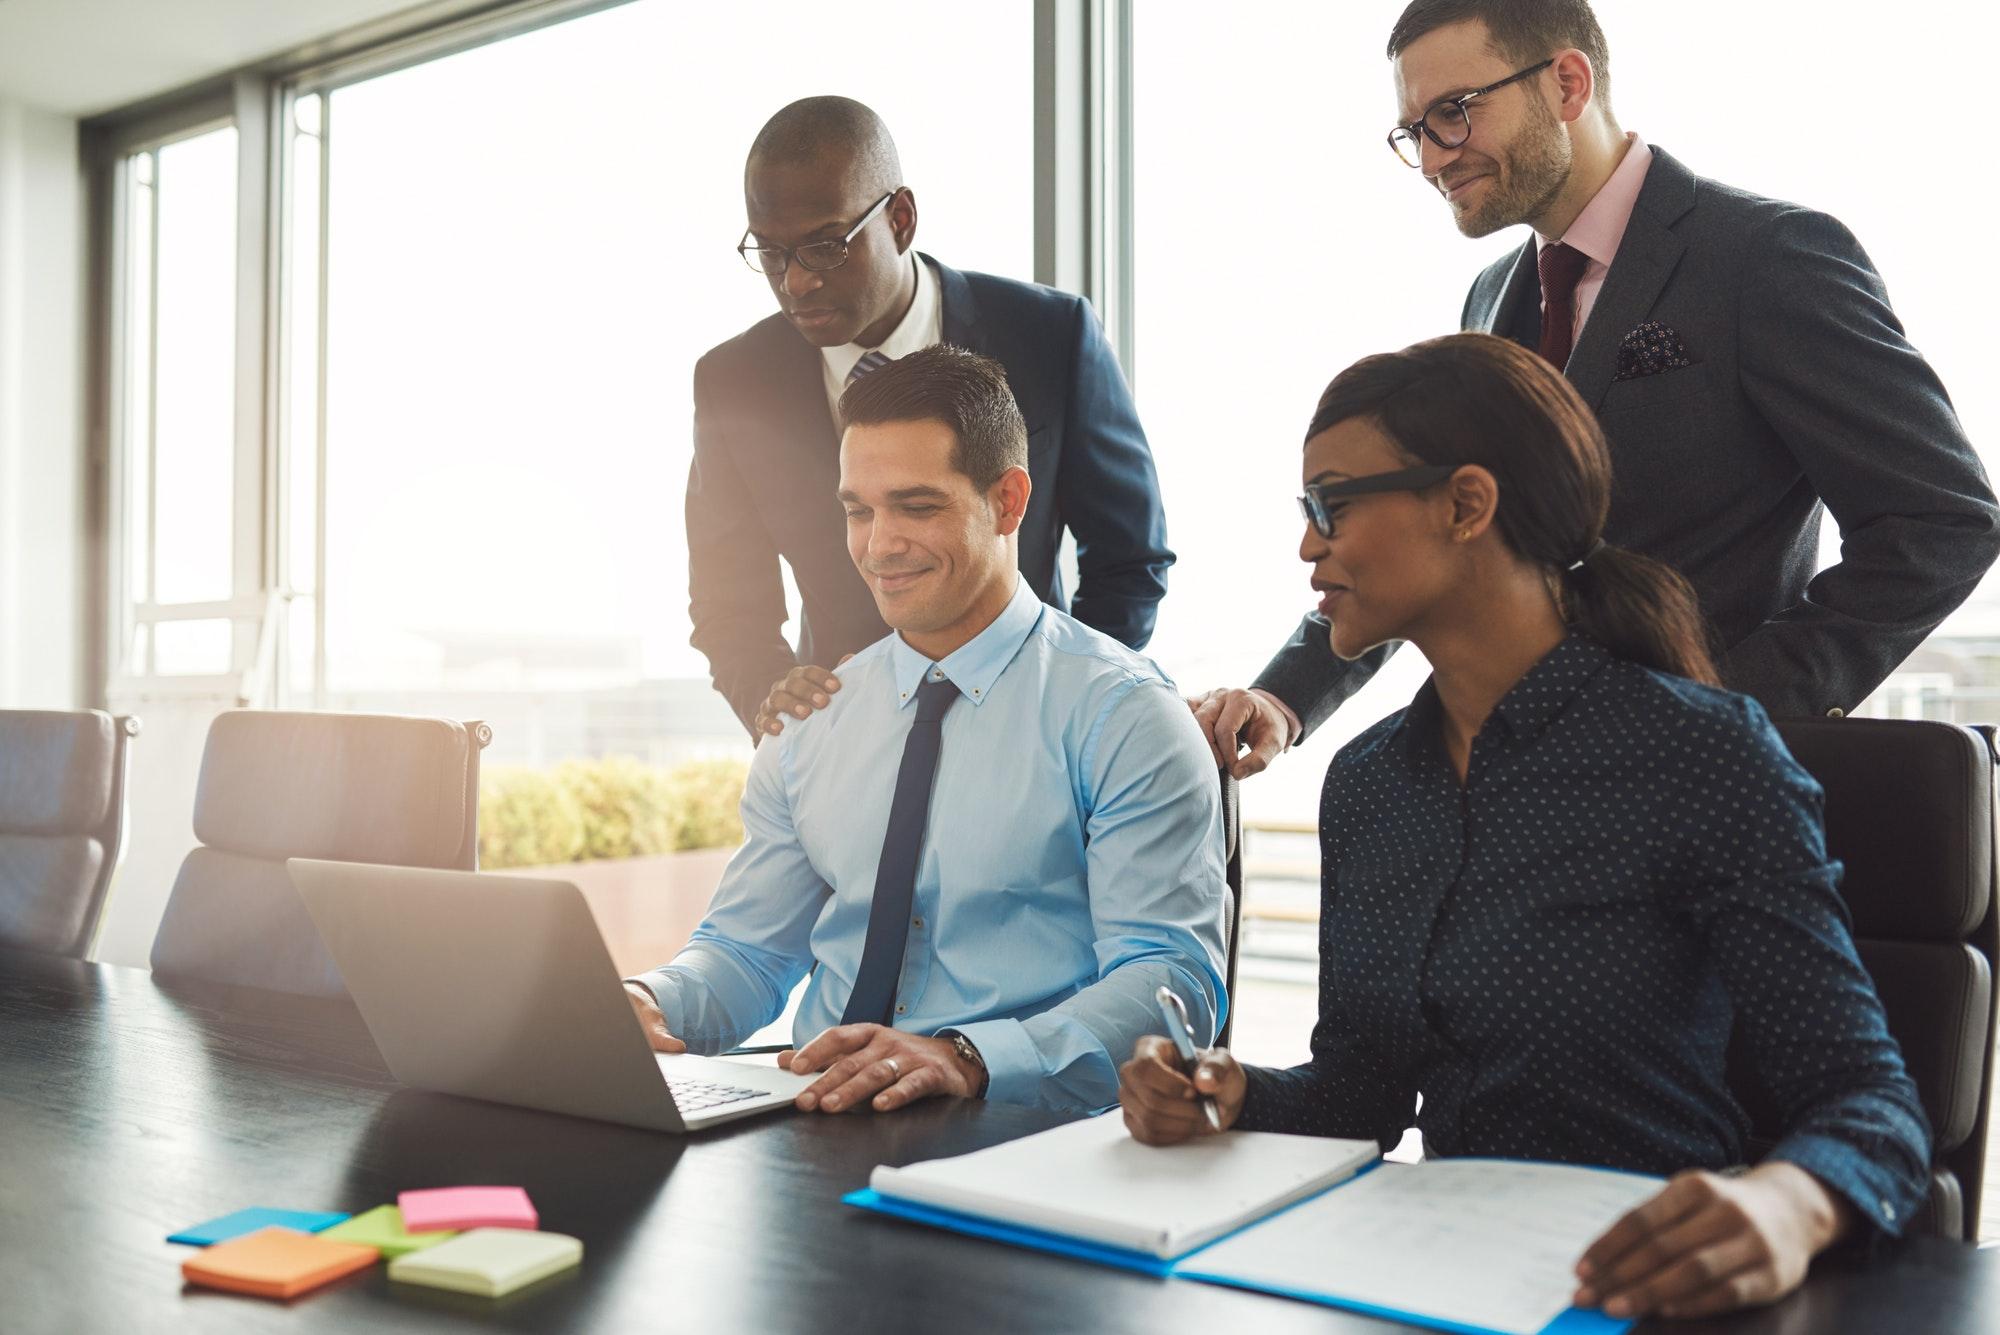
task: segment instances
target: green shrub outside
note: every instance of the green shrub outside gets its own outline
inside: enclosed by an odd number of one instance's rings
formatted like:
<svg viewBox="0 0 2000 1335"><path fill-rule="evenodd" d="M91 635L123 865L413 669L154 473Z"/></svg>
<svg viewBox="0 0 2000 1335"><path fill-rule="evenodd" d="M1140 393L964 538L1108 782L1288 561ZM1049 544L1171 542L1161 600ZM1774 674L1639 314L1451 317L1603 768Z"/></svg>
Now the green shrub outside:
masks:
<svg viewBox="0 0 2000 1335"><path fill-rule="evenodd" d="M560 864L577 860L586 844L583 807L572 792L552 773L530 769L492 767L481 773L479 801L480 866L489 869Z"/></svg>
<svg viewBox="0 0 2000 1335"><path fill-rule="evenodd" d="M742 761L717 759L687 762L666 772L666 808L673 826L673 846L676 850L739 846L745 837L739 810L749 767Z"/></svg>
<svg viewBox="0 0 2000 1335"><path fill-rule="evenodd" d="M691 849L736 846L743 836L738 809L748 768L742 761L696 760L670 768L648 765L630 757L616 756L594 760L565 762L551 771L496 766L482 773L479 809L481 867L493 870L637 856Z"/></svg>

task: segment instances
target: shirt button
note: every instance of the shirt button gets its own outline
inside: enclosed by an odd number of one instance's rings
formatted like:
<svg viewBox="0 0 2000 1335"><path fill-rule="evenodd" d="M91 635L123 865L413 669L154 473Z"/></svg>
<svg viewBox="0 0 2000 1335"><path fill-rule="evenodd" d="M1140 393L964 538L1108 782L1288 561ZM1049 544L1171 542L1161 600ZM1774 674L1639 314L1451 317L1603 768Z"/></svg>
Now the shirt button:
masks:
<svg viewBox="0 0 2000 1335"><path fill-rule="evenodd" d="M1896 1210L1891 1202L1885 1198L1880 1201L1882 1213L1885 1219L1893 1222L1896 1218Z"/></svg>
<svg viewBox="0 0 2000 1335"><path fill-rule="evenodd" d="M899 1004L896 1008L896 1013L900 1015L907 1013L907 1005Z"/></svg>
<svg viewBox="0 0 2000 1335"><path fill-rule="evenodd" d="M913 926L918 929L921 929L924 925L923 919L920 917L913 918Z"/></svg>

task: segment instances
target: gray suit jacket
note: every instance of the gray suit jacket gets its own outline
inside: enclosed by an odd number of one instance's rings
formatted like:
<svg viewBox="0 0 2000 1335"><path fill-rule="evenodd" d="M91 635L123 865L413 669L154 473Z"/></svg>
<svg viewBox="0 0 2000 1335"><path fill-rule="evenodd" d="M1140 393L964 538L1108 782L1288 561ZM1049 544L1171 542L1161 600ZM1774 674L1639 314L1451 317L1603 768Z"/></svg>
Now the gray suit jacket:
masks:
<svg viewBox="0 0 2000 1335"><path fill-rule="evenodd" d="M1615 481L1606 539L1674 565L1693 585L1714 631L1725 683L1758 699L1776 716L1818 714L1855 707L1969 594L2000 551L2000 507L1939 379L1904 335L1881 280L1858 242L1836 218L1697 177L1657 146L1627 231L1565 372L1597 414L1610 443ZM1255 682L1289 704L1311 730L1372 674L1388 650L1343 664L1327 648L1325 622L1310 616ZM1541 306L1533 236L1476 278L1460 326L1538 344ZM1664 369L1638 353L1636 327L1665 325L1689 364ZM1822 506L1833 514L1842 535L1841 562L1814 576Z"/></svg>

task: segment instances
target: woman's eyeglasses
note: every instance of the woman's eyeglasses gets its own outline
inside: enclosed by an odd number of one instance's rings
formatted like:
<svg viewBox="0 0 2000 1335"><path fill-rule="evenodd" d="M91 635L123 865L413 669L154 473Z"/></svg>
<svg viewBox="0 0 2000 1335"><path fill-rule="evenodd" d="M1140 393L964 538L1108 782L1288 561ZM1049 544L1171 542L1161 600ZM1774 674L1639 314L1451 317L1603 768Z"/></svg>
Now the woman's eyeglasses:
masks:
<svg viewBox="0 0 2000 1335"><path fill-rule="evenodd" d="M1355 497L1392 492L1419 491L1446 481L1457 471L1457 466L1419 466L1335 482L1307 484L1298 502L1304 517L1321 537L1330 538L1334 535L1335 520L1348 501Z"/></svg>

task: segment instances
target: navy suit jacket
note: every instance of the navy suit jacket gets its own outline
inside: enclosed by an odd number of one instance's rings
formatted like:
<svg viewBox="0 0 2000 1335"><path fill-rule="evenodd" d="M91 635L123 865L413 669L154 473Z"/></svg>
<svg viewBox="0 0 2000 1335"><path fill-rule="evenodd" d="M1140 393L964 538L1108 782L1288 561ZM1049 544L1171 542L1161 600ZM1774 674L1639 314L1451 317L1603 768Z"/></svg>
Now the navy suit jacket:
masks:
<svg viewBox="0 0 2000 1335"><path fill-rule="evenodd" d="M1856 238L1834 217L1699 178L1657 146L1629 225L1564 373L1597 415L1610 444L1614 484L1606 540L1666 562L1690 580L1713 632L1725 685L1755 697L1774 715L1816 715L1857 706L1975 587L2000 550L2000 507L1937 375L1905 336L1880 278ZM1387 649L1344 664L1330 652L1325 621L1310 616L1257 679L1313 728L1373 673ZM1534 236L1474 280L1460 326L1538 346L1541 303ZM1842 535L1841 562L1815 574L1822 508L1835 516ZM1652 357L1663 325L1684 356Z"/></svg>
<svg viewBox="0 0 2000 1335"><path fill-rule="evenodd" d="M844 509L837 498L839 432L827 406L821 353L777 313L705 354L696 366L694 452L686 498L692 644L707 657L715 683L747 728L774 683L799 662L828 667L889 633L847 552ZM1155 466L1125 379L1087 300L1048 288L949 268L923 255L939 277L944 341L995 358L1003 365L1027 426L1031 500L1019 537L1019 570L1039 597L1136 650L1149 642L1171 562ZM782 635L788 614L779 560L790 566L802 603L797 650ZM1057 554L1065 527L1077 540L1078 587L1071 602L1062 585Z"/></svg>

